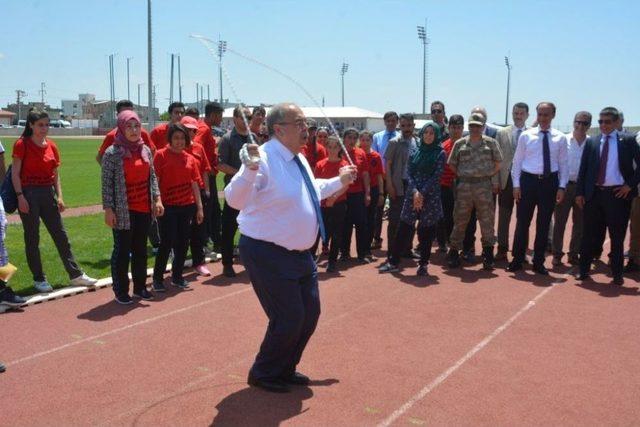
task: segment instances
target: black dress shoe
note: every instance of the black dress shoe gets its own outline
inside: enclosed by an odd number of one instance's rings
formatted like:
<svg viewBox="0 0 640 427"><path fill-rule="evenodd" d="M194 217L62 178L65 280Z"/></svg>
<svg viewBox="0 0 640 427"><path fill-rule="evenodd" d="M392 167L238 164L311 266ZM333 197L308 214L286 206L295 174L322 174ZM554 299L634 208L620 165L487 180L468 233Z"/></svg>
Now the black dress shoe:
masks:
<svg viewBox="0 0 640 427"><path fill-rule="evenodd" d="M533 271L534 271L539 274L544 275L549 275L549 273L545 266L541 264L538 264L533 266Z"/></svg>
<svg viewBox="0 0 640 427"><path fill-rule="evenodd" d="M589 280L590 276L589 273L584 272L580 272L580 273L576 275L576 279L580 281L584 281Z"/></svg>
<svg viewBox="0 0 640 427"><path fill-rule="evenodd" d="M231 265L229 265L223 267L223 275L226 277L231 278L236 277L236 273Z"/></svg>
<svg viewBox="0 0 640 427"><path fill-rule="evenodd" d="M249 385L260 388L270 392L281 393L285 393L290 391L290 389L284 382L279 379L274 379L264 378L260 379L254 377L250 374L247 381Z"/></svg>
<svg viewBox="0 0 640 427"><path fill-rule="evenodd" d="M624 285L624 281L623 277L619 276L618 277L614 277L612 283L617 286L622 286Z"/></svg>
<svg viewBox="0 0 640 427"><path fill-rule="evenodd" d="M522 263L512 262L508 265L507 270L509 272L516 272L522 269Z"/></svg>
<svg viewBox="0 0 640 427"><path fill-rule="evenodd" d="M310 381L309 377L305 376L305 375L298 372L294 372L293 374L285 375L281 376L280 379L283 383L287 384L298 385L309 385Z"/></svg>

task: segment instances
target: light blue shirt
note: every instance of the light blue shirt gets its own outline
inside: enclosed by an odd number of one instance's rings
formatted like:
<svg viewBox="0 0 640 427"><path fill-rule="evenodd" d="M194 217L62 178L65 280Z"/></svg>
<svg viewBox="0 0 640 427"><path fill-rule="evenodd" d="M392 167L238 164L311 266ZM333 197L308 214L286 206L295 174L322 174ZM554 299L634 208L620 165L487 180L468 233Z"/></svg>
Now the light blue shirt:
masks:
<svg viewBox="0 0 640 427"><path fill-rule="evenodd" d="M381 156L382 160L383 167L386 167L386 163L384 155L388 146L389 141L399 135L401 133L395 130L391 132L384 130L379 132L378 132L373 135L373 140L371 148L375 151Z"/></svg>

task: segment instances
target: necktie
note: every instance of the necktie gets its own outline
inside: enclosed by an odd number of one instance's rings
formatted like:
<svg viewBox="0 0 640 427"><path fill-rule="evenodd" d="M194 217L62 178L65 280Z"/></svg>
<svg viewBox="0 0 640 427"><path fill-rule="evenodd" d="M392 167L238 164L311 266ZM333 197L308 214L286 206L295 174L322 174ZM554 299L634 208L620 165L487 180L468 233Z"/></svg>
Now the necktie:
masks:
<svg viewBox="0 0 640 427"><path fill-rule="evenodd" d="M306 169L302 163L299 157L296 155L294 159L301 173L307 189L312 201L318 222L319 226L320 233L323 243L327 242L326 238L326 234L321 212L320 205L315 189L308 174Z"/></svg>
<svg viewBox="0 0 640 427"><path fill-rule="evenodd" d="M602 186L600 185L604 185L606 177L606 172L608 159L609 143L609 139L610 135L606 135L600 157L598 176L596 184Z"/></svg>
<svg viewBox="0 0 640 427"><path fill-rule="evenodd" d="M543 175L546 176L550 175L551 171L550 151L548 135L548 131L541 131L543 134Z"/></svg>

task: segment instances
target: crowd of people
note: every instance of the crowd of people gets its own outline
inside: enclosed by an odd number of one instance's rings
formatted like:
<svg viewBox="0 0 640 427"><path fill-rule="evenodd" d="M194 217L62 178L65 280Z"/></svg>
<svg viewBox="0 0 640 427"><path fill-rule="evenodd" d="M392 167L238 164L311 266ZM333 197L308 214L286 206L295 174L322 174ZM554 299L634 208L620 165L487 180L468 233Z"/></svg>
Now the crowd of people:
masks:
<svg viewBox="0 0 640 427"><path fill-rule="evenodd" d="M526 263L531 223L536 212L532 267L537 274L548 275L545 258L550 250L553 265L563 264L565 229L571 212L572 224L567 262L578 267L578 280L587 280L593 260L601 257L606 231L611 238L610 265L614 285L623 285L623 273L640 270L640 147L640 137L624 131L622 112L608 106L598 113L599 135L589 136L593 116L587 111L576 112L572 132L566 135L551 126L557 109L552 102L540 102L535 109L535 123L528 127L529 105L519 102L512 107L513 124L500 128L488 123L486 109L477 106L469 113L466 132L464 116L457 113L447 117L443 102L431 103L431 120L416 131L414 116L390 111L384 115L385 130L375 133L348 127L339 136L309 118L293 124L307 136L300 152L317 178L334 178L350 163L358 169L352 183L321 202L322 229L310 250L316 258L327 256L326 272L338 272L341 261L373 262L372 249L383 249L382 220L387 216L386 258L378 267L380 273L399 272L402 258L418 259L417 276L427 275L432 249L445 253L449 269L474 259L476 226L480 226L483 269L493 269L497 260L508 261L507 271L516 272ZM192 267L199 276L211 276L205 256L221 254L224 277L235 277L236 241L239 211L226 201L220 206L216 176L222 172L226 186L242 167L241 150L249 144L262 145L273 136L264 107L237 106L233 112L233 128L225 133L220 130L224 109L216 102L206 104L203 114L176 101L168 107L169 120L147 133L129 100L117 102L117 127L106 135L96 157L101 166L102 198L106 225L113 230L111 274L116 302L131 305L133 298L152 299L155 292L165 292L165 264L173 258L169 283L180 289L190 286L183 276L187 252L191 251ZM55 244L72 285L95 286L96 280L86 275L74 258L61 216L65 207L58 169L61 161L55 142L48 138L49 118L45 111L31 110L22 136L13 144L10 178L15 190L23 228L27 262L37 292L52 291L42 267L39 249L39 226L42 219ZM10 264L4 244L0 244L0 303L17 306L25 303L7 284L16 267ZM147 240L151 243L155 257L151 287L147 287ZM628 262L624 267L624 240L629 221L632 226ZM4 210L0 209L0 239L3 243L6 226ZM510 226L515 208L516 222L510 249ZM355 255L352 259L351 242L355 229ZM130 268L134 288L131 295L128 274ZM416 234L419 245L412 246Z"/></svg>

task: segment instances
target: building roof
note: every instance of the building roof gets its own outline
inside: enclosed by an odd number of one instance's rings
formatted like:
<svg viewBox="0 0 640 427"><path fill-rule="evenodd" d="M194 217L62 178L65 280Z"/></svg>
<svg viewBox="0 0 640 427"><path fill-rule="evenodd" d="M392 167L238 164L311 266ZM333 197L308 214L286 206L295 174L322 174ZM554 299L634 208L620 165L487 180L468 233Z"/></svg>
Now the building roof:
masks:
<svg viewBox="0 0 640 427"><path fill-rule="evenodd" d="M0 117L11 117L16 116L16 113L10 112L11 111L0 110Z"/></svg>
<svg viewBox="0 0 640 427"><path fill-rule="evenodd" d="M379 113L367 110L357 107L336 107L325 107L321 108L317 107L300 107L307 118L324 118L325 115L330 118L336 119L337 118L373 118L382 119L383 115ZM224 112L224 118L232 117L234 108L228 108ZM270 107L265 107L268 114Z"/></svg>

